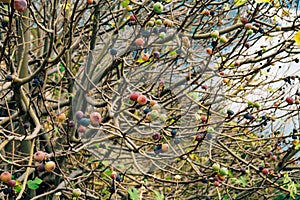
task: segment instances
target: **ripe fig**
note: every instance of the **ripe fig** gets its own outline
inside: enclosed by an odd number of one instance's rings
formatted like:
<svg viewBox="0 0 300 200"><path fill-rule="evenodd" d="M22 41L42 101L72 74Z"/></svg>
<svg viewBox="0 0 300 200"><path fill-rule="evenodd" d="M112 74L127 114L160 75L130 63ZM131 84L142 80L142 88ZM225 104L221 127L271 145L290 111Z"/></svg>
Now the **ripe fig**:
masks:
<svg viewBox="0 0 300 200"><path fill-rule="evenodd" d="M34 155L34 160L38 162L42 162L44 160L45 156L45 152L41 151L37 151Z"/></svg>
<svg viewBox="0 0 300 200"><path fill-rule="evenodd" d="M10 173L6 171L2 173L0 177L1 181L6 182L10 181L12 176L11 173Z"/></svg>
<svg viewBox="0 0 300 200"><path fill-rule="evenodd" d="M27 1L25 0L14 0L14 7L17 11L22 12L26 9L27 9Z"/></svg>
<svg viewBox="0 0 300 200"><path fill-rule="evenodd" d="M45 163L45 171L50 172L54 170L56 166L55 162L51 161L49 161Z"/></svg>

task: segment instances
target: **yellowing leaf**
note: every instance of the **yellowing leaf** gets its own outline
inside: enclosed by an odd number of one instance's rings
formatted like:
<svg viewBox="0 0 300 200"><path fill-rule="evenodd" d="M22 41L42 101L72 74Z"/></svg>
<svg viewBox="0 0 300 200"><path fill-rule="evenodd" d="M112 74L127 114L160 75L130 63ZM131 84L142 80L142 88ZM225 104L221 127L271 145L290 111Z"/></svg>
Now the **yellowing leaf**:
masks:
<svg viewBox="0 0 300 200"><path fill-rule="evenodd" d="M256 3L269 3L271 1L269 0L255 0Z"/></svg>
<svg viewBox="0 0 300 200"><path fill-rule="evenodd" d="M289 10L285 9L282 9L282 12L281 17L289 16L290 13Z"/></svg>
<svg viewBox="0 0 300 200"><path fill-rule="evenodd" d="M201 116L200 115L196 113L195 116L196 120L200 120L201 118Z"/></svg>
<svg viewBox="0 0 300 200"><path fill-rule="evenodd" d="M234 2L236 6L240 6L248 2L248 0L235 0Z"/></svg>
<svg viewBox="0 0 300 200"><path fill-rule="evenodd" d="M268 72L265 70L261 69L260 72L261 75L268 75Z"/></svg>
<svg viewBox="0 0 300 200"><path fill-rule="evenodd" d="M280 3L279 0L273 0L273 2L272 2L274 6L274 7L279 8L280 7Z"/></svg>
<svg viewBox="0 0 300 200"><path fill-rule="evenodd" d="M239 86L237 89L241 91L244 90L243 86Z"/></svg>
<svg viewBox="0 0 300 200"><path fill-rule="evenodd" d="M270 87L269 86L268 90L271 94L272 93L276 91L272 88Z"/></svg>
<svg viewBox="0 0 300 200"><path fill-rule="evenodd" d="M69 3L65 4L60 4L60 7L66 10L69 10L71 6L71 4Z"/></svg>
<svg viewBox="0 0 300 200"><path fill-rule="evenodd" d="M113 27L115 27L115 23L113 22L109 22L107 23Z"/></svg>
<svg viewBox="0 0 300 200"><path fill-rule="evenodd" d="M294 39L298 46L299 45L300 47L300 30L298 30L298 31L294 37Z"/></svg>
<svg viewBox="0 0 300 200"><path fill-rule="evenodd" d="M195 154L190 154L190 158L195 161L199 161L199 157Z"/></svg>
<svg viewBox="0 0 300 200"><path fill-rule="evenodd" d="M230 10L230 8L229 4L225 3L223 9L226 11Z"/></svg>

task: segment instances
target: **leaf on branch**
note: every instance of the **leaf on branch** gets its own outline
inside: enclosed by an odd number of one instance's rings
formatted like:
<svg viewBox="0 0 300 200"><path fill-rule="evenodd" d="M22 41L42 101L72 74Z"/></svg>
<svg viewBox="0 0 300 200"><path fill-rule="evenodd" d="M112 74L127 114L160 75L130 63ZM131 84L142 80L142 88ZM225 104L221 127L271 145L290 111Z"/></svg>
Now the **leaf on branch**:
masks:
<svg viewBox="0 0 300 200"><path fill-rule="evenodd" d="M285 9L282 9L281 17L289 16L290 14L289 10Z"/></svg>
<svg viewBox="0 0 300 200"><path fill-rule="evenodd" d="M155 195L155 199L158 200L164 200L164 194L159 192L155 190L154 191Z"/></svg>
<svg viewBox="0 0 300 200"><path fill-rule="evenodd" d="M33 180L28 180L27 183L28 188L34 190L39 188L39 185L44 181L40 180L42 179L36 178Z"/></svg>
<svg viewBox="0 0 300 200"><path fill-rule="evenodd" d="M176 50L172 50L174 51L171 51L167 54L171 56L176 56L177 55Z"/></svg>
<svg viewBox="0 0 300 200"><path fill-rule="evenodd" d="M197 100L199 98L197 93L195 92L190 92L192 93L187 94L195 100Z"/></svg>
<svg viewBox="0 0 300 200"><path fill-rule="evenodd" d="M271 1L269 0L255 0L256 3L269 3Z"/></svg>
<svg viewBox="0 0 300 200"><path fill-rule="evenodd" d="M128 191L129 194L131 199L134 200L139 200L139 196L138 191L136 188L129 188Z"/></svg>
<svg viewBox="0 0 300 200"><path fill-rule="evenodd" d="M295 194L297 194L297 189L296 185L293 181L288 185L288 189L290 193L290 197L294 199L295 199Z"/></svg>
<svg viewBox="0 0 300 200"><path fill-rule="evenodd" d="M300 143L298 143L295 147L294 146L295 150L299 150L300 148Z"/></svg>
<svg viewBox="0 0 300 200"><path fill-rule="evenodd" d="M14 188L14 189L17 193L21 193L20 192L22 189L22 185L16 185Z"/></svg>
<svg viewBox="0 0 300 200"><path fill-rule="evenodd" d="M240 6L248 2L248 0L235 0L234 2L236 6Z"/></svg>
<svg viewBox="0 0 300 200"><path fill-rule="evenodd" d="M195 116L196 120L201 120L201 116L199 114L195 113Z"/></svg>
<svg viewBox="0 0 300 200"><path fill-rule="evenodd" d="M65 3L67 4L60 4L60 7L65 10L69 10L71 6L71 4L69 3Z"/></svg>
<svg viewBox="0 0 300 200"><path fill-rule="evenodd" d="M294 37L294 39L298 46L299 45L300 47L300 30L298 30L298 31Z"/></svg>
<svg viewBox="0 0 300 200"><path fill-rule="evenodd" d="M121 6L124 8L125 8L130 4L130 0L125 0L121 2Z"/></svg>
<svg viewBox="0 0 300 200"><path fill-rule="evenodd" d="M33 181L38 184L41 184L43 182L42 179L36 177Z"/></svg>

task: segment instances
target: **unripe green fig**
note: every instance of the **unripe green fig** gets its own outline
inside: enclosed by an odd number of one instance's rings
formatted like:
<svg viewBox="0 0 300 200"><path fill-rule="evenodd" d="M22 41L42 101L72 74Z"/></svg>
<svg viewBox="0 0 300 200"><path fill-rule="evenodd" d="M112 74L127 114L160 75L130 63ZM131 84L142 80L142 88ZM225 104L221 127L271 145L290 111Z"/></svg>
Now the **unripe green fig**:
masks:
<svg viewBox="0 0 300 200"><path fill-rule="evenodd" d="M215 30L213 30L210 34L210 36L214 38L218 38L219 36L219 31Z"/></svg>
<svg viewBox="0 0 300 200"><path fill-rule="evenodd" d="M220 168L220 174L225 176L226 175L228 174L228 169L224 167Z"/></svg>
<svg viewBox="0 0 300 200"><path fill-rule="evenodd" d="M153 6L153 11L158 14L160 14L163 10L163 6L160 2L156 2Z"/></svg>
<svg viewBox="0 0 300 200"><path fill-rule="evenodd" d="M251 29L247 30L247 34L250 35L254 34L253 33L253 31L254 30Z"/></svg>
<svg viewBox="0 0 300 200"><path fill-rule="evenodd" d="M225 43L229 40L225 37L227 36L221 36L219 40L221 44L222 43Z"/></svg>
<svg viewBox="0 0 300 200"><path fill-rule="evenodd" d="M161 19L157 19L155 22L155 23L157 26L161 26L163 23Z"/></svg>
<svg viewBox="0 0 300 200"><path fill-rule="evenodd" d="M220 164L219 163L215 163L212 165L212 169L215 171L219 171L220 167Z"/></svg>

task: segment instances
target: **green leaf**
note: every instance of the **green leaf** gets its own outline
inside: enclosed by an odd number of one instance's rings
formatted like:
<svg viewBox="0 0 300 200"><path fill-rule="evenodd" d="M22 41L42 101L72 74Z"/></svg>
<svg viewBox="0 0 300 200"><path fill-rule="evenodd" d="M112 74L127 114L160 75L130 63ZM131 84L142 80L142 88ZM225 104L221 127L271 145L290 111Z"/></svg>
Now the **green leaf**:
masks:
<svg viewBox="0 0 300 200"><path fill-rule="evenodd" d="M263 160L261 163L262 168L263 167L265 167L265 162Z"/></svg>
<svg viewBox="0 0 300 200"><path fill-rule="evenodd" d="M291 198L287 198L286 196L288 196L286 194L282 194L273 199L276 200L280 200L284 199L287 200L291 200Z"/></svg>
<svg viewBox="0 0 300 200"><path fill-rule="evenodd" d="M27 181L27 185L29 189L34 189L32 190L37 189L38 189L40 184L43 182L42 179L36 177L34 180L29 180Z"/></svg>
<svg viewBox="0 0 300 200"><path fill-rule="evenodd" d="M234 194L233 197L233 199L236 199L237 198L237 194Z"/></svg>
<svg viewBox="0 0 300 200"><path fill-rule="evenodd" d="M176 56L177 55L176 50L174 50L168 53L170 56Z"/></svg>
<svg viewBox="0 0 300 200"><path fill-rule="evenodd" d="M61 63L60 64L60 71L62 74L65 70L65 66Z"/></svg>
<svg viewBox="0 0 300 200"><path fill-rule="evenodd" d="M125 167L125 165L124 164L120 164L118 165L120 169L124 169Z"/></svg>
<svg viewBox="0 0 300 200"><path fill-rule="evenodd" d="M268 193L269 192L268 188L265 188L265 192Z"/></svg>
<svg viewBox="0 0 300 200"><path fill-rule="evenodd" d="M240 6L248 2L248 0L235 0L234 2L236 6Z"/></svg>
<svg viewBox="0 0 300 200"><path fill-rule="evenodd" d="M110 175L112 172L113 171L109 168L108 168L103 172L105 173L100 176L106 179L110 179L107 177L110 177ZM105 174L105 175L104 176L104 174Z"/></svg>
<svg viewBox="0 0 300 200"><path fill-rule="evenodd" d="M300 143L299 143L295 146L295 150L299 150L300 146Z"/></svg>
<svg viewBox="0 0 300 200"><path fill-rule="evenodd" d="M33 189L34 190L39 188L39 184L38 184L31 180L29 180L28 182L27 180L27 185L29 189Z"/></svg>
<svg viewBox="0 0 300 200"><path fill-rule="evenodd" d="M290 197L294 199L295 199L295 194L297 194L297 189L296 185L292 180L288 186L288 189L290 193Z"/></svg>
<svg viewBox="0 0 300 200"><path fill-rule="evenodd" d="M55 127L54 130L56 133L59 133L58 127Z"/></svg>
<svg viewBox="0 0 300 200"><path fill-rule="evenodd" d="M199 99L198 94L199 93L194 92L190 92L192 93L187 94L195 100Z"/></svg>
<svg viewBox="0 0 300 200"><path fill-rule="evenodd" d="M289 194L292 199L295 199L295 194L297 194L297 186L289 176L287 172L286 174L285 172L283 182L285 184L287 184L287 189L289 190L290 194Z"/></svg>
<svg viewBox="0 0 300 200"><path fill-rule="evenodd" d="M159 192L155 190L154 191L155 195L155 199L158 200L164 200L164 194Z"/></svg>
<svg viewBox="0 0 300 200"><path fill-rule="evenodd" d="M232 169L231 171L229 168L228 173L228 177L231 177L229 178L233 177Z"/></svg>
<svg viewBox="0 0 300 200"><path fill-rule="evenodd" d="M288 173L285 173L284 176L283 183L286 184L291 181L290 176L289 178Z"/></svg>
<svg viewBox="0 0 300 200"><path fill-rule="evenodd" d="M20 193L21 189L22 189L22 185L16 185L14 188L14 189L16 193Z"/></svg>
<svg viewBox="0 0 300 200"><path fill-rule="evenodd" d="M44 181L41 179L36 177L33 181L38 184L40 184Z"/></svg>
<svg viewBox="0 0 300 200"><path fill-rule="evenodd" d="M124 8L125 8L129 5L130 1L131 0L125 0L121 2L121 6Z"/></svg>
<svg viewBox="0 0 300 200"><path fill-rule="evenodd" d="M242 184L243 187L246 187L246 183L247 181L245 177L241 176L238 180L239 183Z"/></svg>
<svg viewBox="0 0 300 200"><path fill-rule="evenodd" d="M72 187L75 187L75 183L76 182L72 181L70 183Z"/></svg>
<svg viewBox="0 0 300 200"><path fill-rule="evenodd" d="M139 200L139 196L138 191L136 188L128 188L128 192L130 196L131 199L134 200Z"/></svg>

